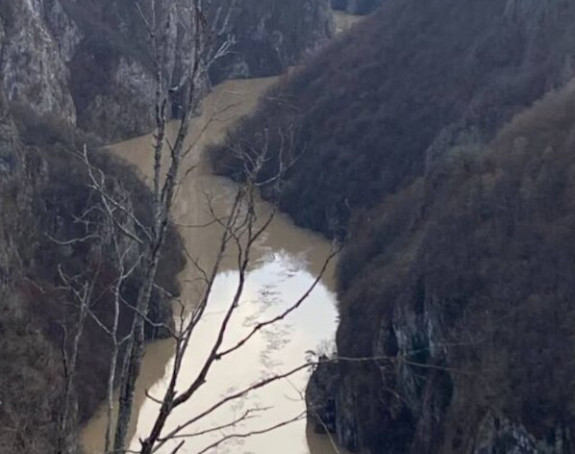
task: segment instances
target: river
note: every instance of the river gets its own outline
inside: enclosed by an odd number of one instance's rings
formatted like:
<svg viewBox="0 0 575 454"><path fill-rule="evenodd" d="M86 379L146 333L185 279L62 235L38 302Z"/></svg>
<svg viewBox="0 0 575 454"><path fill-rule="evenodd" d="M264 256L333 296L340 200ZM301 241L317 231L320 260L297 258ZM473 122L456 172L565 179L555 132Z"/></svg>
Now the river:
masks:
<svg viewBox="0 0 575 454"><path fill-rule="evenodd" d="M198 228L211 219L210 206L217 212L225 213L233 198L235 183L211 173L202 153L206 146L220 140L237 119L251 112L277 78L226 81L215 88L202 102L202 115L196 121L189 142L194 144L193 151L186 157L185 168L195 168L180 184L173 214L188 251L206 266L213 262L219 242L219 230L213 226ZM174 413L167 426L173 428L233 389L238 389L268 374L284 372L301 364L305 359L306 351L332 344L337 322L336 299L333 286L333 263L302 307L283 322L260 334L240 352L231 356L214 367L200 393ZM298 298L313 282L330 251L330 243L315 233L296 227L288 217L277 213L271 225L255 245L245 292L225 343L229 345L257 320L279 313ZM275 383L233 406L227 408L190 430L196 432L222 425L236 418L250 408L260 408L253 418L232 429L190 438L179 452L183 454L197 453L221 436L258 430L297 416L305 410L303 396L309 373L303 372L285 381ZM316 435L304 418L268 433L241 439L233 439L210 452L216 453L291 454L332 454L345 452L334 446L329 437ZM147 346L138 383L131 436L131 449L138 449L138 437L146 434L154 420L159 405L145 395L161 396L168 379L173 353L172 340L162 340ZM184 374L180 382L181 387L191 380L215 335L223 309L228 304L237 284L238 273L231 253L218 276L207 314L185 359ZM134 165L145 180L152 174L151 136L145 136L112 146L113 152ZM81 440L86 454L102 454L105 413L103 407L82 431ZM197 293L197 269L190 262L179 276L184 307L195 304ZM256 208L262 217L269 213L270 205L258 199ZM340 13L337 22L349 26Z"/></svg>

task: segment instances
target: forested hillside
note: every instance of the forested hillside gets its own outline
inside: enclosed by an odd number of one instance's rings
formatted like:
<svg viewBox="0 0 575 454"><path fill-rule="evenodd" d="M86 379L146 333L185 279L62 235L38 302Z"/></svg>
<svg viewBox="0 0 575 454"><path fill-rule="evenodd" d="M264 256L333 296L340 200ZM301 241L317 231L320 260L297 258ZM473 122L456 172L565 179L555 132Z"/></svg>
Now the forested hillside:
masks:
<svg viewBox="0 0 575 454"><path fill-rule="evenodd" d="M337 339L338 353L344 357L379 358L375 361L346 362L317 371L308 394L310 409L317 405L321 416L334 418L330 423L342 445L375 453L574 453L575 412L573 359L575 352L575 289L572 278L575 259L572 181L575 158L572 152L574 91L565 87L574 74L572 64L575 51L575 5L559 0L544 2L448 0L387 0L379 11L273 90L256 115L240 125L223 146L212 151L213 164L218 172L242 179L238 157L265 143L272 154L261 181L276 172L278 160L298 156L279 192L268 188L263 194L274 199L301 224L346 239L338 275L341 318ZM286 136L294 142L285 153Z"/></svg>
<svg viewBox="0 0 575 454"><path fill-rule="evenodd" d="M302 225L325 231L333 220L344 226L349 216L349 207L369 207L381 200L382 195L391 192L422 174L426 163L457 142L488 140L502 123L553 87L563 85L573 73L568 60L575 31L567 26L574 13L570 8L559 15L548 13L546 9L560 6L509 7L496 0L469 4L452 0L434 0L423 5L402 1L389 2L375 17L369 18L354 32L333 43L312 62L276 90L260 108L261 113L238 126L234 146L251 143L253 131L264 126L273 131L295 125L295 152L305 150L281 194L280 204ZM213 159L217 170L226 173L226 166L233 172L234 164L219 156ZM534 32L531 24L540 22L541 31Z"/></svg>
<svg viewBox="0 0 575 454"><path fill-rule="evenodd" d="M58 123L50 125L27 114L26 118L11 115L4 110L0 154L4 168L0 167L0 399L0 445L5 452L31 454L53 452L58 447L65 386L65 367L63 349L69 351L78 318L78 306L70 289L64 288L61 272L68 276L93 275L96 287L102 294L92 309L100 320L109 323L113 314L110 281L114 276L116 266L110 238L94 238L84 241L69 241L85 237L91 232L90 223L98 223L97 215L86 216L88 206L97 213L93 191L88 186L85 166L72 154L89 139ZM110 343L98 325L89 319L80 343L77 386L79 423L84 423L105 398ZM97 156L97 165L111 176L122 179L124 186L140 196L133 200L135 213L143 219L150 217L149 191L130 168L102 152ZM175 277L183 266L180 240L171 228L157 283L177 295L178 289ZM155 322L170 323L171 311L167 297L155 290L149 316ZM121 290L125 300L133 300L142 279L141 273L137 270ZM120 321L120 333L128 332L134 314L124 308ZM166 335L148 326L149 338ZM71 426L66 436L73 440L76 428ZM106 269L105 273L96 273L97 268ZM0 108L5 109L6 103L0 103Z"/></svg>

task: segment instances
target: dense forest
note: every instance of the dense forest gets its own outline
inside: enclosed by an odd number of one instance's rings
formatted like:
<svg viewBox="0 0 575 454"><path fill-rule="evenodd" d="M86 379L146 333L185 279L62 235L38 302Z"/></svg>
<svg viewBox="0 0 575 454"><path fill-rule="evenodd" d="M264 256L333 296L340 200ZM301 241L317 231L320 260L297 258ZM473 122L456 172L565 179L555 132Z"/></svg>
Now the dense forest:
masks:
<svg viewBox="0 0 575 454"><path fill-rule="evenodd" d="M253 117L243 121L211 155L215 171L242 179L241 156L270 152L261 182L277 172L279 161L290 166L280 191L270 187L263 192L302 225L346 240L338 274L341 320L337 337L338 354L346 358L380 358L362 362L340 361L336 368L322 367L315 373L308 399L311 408L329 408L337 438L346 447L374 453L573 453L575 424L574 375L575 305L572 195L574 96L568 83L572 77L575 6L562 1L536 2L387 0L375 14L310 60L309 64L273 89Z"/></svg>

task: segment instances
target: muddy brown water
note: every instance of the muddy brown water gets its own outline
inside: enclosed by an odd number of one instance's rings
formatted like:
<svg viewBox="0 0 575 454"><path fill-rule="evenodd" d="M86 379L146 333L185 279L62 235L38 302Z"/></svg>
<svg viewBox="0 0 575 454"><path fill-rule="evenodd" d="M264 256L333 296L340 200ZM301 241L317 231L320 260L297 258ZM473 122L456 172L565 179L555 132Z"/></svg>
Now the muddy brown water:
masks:
<svg viewBox="0 0 575 454"><path fill-rule="evenodd" d="M222 139L234 122L251 111L277 78L228 81L216 87L203 101L201 117L196 120L189 142L194 146L185 161L185 168L195 168L180 183L174 211L174 216L188 251L206 267L213 263L221 232L215 226L197 227L212 219L210 208L224 214L230 206L235 190L235 183L211 173L202 153L206 146ZM301 308L283 322L255 337L244 349L215 365L201 391L171 416L167 429L177 427L226 394L244 387L269 374L285 372L303 363L307 350L315 350L332 343L337 323L337 314L332 265ZM255 246L245 292L224 344L231 345L257 320L267 319L292 304L313 282L330 251L330 243L315 233L296 227L286 215L278 214ZM305 410L303 397L309 373L303 372L250 395L247 399L224 408L183 432L190 434L225 424L239 417L249 408L259 408L252 418L232 428L201 436L188 437L180 454L197 453L221 437L260 430L297 416ZM344 449L336 448L329 437L316 434L302 419L271 432L245 438L233 438L209 453L344 454ZM139 380L130 436L132 449L139 448L138 438L149 432L159 406L145 394L160 397L165 389L173 359L173 344L171 340L161 340L147 346ZM179 385L180 390L194 378L217 331L223 310L231 301L239 274L235 266L234 254L230 252L224 261L211 297L208 311L188 351ZM112 151L134 165L144 179L149 180L152 170L151 135L113 145ZM82 430L81 441L86 454L102 454L106 420L104 406ZM199 292L196 269L190 261L179 277L183 308L196 304ZM271 208L265 201L257 200L257 209L263 219ZM346 28L357 20L338 14L338 26ZM168 443L159 453L169 453L175 446Z"/></svg>

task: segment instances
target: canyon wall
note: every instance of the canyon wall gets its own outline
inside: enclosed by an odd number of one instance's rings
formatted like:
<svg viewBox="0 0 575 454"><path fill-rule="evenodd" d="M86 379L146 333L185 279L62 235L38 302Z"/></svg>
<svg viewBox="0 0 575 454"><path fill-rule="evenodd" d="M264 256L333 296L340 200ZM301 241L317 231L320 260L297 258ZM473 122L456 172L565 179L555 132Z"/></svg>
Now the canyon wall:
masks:
<svg viewBox="0 0 575 454"><path fill-rule="evenodd" d="M261 176L262 183L275 174L280 158L292 165L280 189L264 188L264 195L274 200L300 224L346 241L338 272L341 319L337 337L337 352L347 360L319 367L308 388L308 408L324 421L346 448L376 454L574 453L575 411L572 357L575 353L575 288L571 277L575 261L572 181L573 75L575 6L563 0L533 1L390 0L351 33L332 43L307 66L277 87L253 118L244 121L224 146L211 150L214 167L223 174L242 179L237 151L271 150L272 156ZM294 138L288 154L283 138Z"/></svg>
<svg viewBox="0 0 575 454"><path fill-rule="evenodd" d="M19 2L0 0L0 45L3 56L0 71L2 86L9 103L24 106L39 115L59 119L109 141L147 133L153 125L153 110L149 108L154 99L154 74L152 53L143 16L150 18L151 0L141 1L138 9L135 3L110 0L96 2L89 0L30 0ZM232 77L259 77L279 74L298 61L308 52L325 42L333 32L332 16L327 0L299 0L295 2L253 1L248 6L229 0L223 3L207 2L205 14L212 30L214 44L221 44L229 38L233 43L228 54L210 69L213 83ZM185 0L169 4L159 3L155 17L166 22L168 31L168 54L163 69L166 79L177 85L192 54L194 43L184 24L191 21L191 3Z"/></svg>

